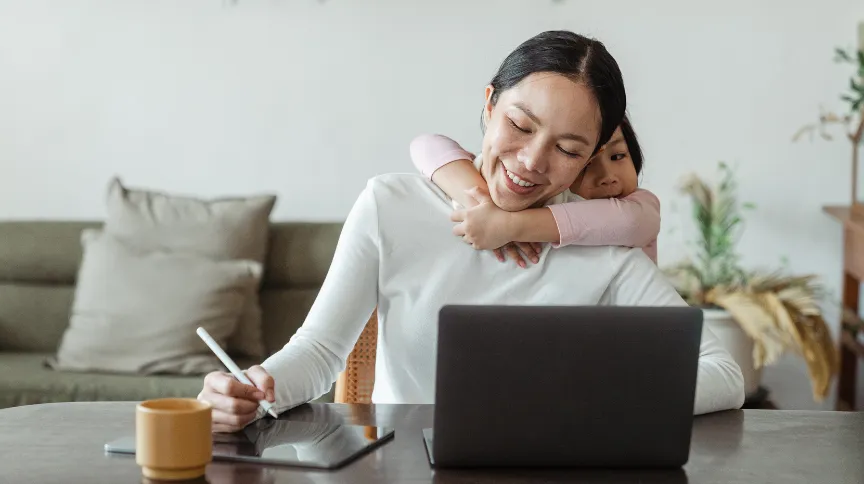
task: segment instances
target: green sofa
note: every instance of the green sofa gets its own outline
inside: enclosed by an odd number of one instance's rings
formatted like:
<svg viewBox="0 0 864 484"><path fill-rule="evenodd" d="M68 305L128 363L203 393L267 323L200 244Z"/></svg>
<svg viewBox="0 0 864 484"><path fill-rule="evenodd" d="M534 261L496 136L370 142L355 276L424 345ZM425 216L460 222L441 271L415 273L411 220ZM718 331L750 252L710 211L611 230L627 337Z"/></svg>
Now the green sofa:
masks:
<svg viewBox="0 0 864 484"><path fill-rule="evenodd" d="M53 221L0 221L0 408L39 403L79 401L137 401L159 397L178 396L195 397L200 390L204 376L140 376L104 373L84 373L55 371L45 365L45 359L56 351L68 321L74 293L76 275L82 255L80 236L82 229L101 226L99 222ZM317 294L329 268L342 225L338 223L272 223L270 233L269 250L260 294L263 316L264 341L269 355L281 348L302 323ZM257 362L238 360L239 366L244 367ZM332 391L318 401L332 401Z"/></svg>

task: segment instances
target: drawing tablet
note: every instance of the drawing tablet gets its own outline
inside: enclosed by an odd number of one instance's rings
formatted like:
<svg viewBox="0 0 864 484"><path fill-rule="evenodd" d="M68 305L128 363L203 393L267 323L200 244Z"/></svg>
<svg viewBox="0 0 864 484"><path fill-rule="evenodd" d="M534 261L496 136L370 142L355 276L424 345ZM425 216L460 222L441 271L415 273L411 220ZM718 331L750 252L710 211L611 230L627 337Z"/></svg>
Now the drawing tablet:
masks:
<svg viewBox="0 0 864 484"><path fill-rule="evenodd" d="M329 422L310 422L262 419L233 434L213 434L213 460L220 460L326 469L342 467L391 439L395 433L393 429L378 427L340 424ZM135 454L135 436L127 436L105 444L105 451L109 453L126 454Z"/></svg>

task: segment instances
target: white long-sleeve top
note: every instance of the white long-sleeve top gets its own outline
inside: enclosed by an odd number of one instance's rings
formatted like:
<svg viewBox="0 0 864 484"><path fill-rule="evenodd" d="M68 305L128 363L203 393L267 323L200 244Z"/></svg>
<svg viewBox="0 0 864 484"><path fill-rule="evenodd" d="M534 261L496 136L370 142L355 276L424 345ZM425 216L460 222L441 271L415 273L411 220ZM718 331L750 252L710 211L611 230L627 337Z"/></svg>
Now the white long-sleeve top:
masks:
<svg viewBox="0 0 864 484"><path fill-rule="evenodd" d="M538 263L526 269L498 261L490 251L477 251L452 234L451 203L446 194L420 175L394 174L371 178L346 219L327 277L304 323L284 347L261 364L275 378L276 410L280 412L319 397L330 389L376 305L378 309L379 333L376 363L376 380L372 398L374 403L434 403L437 315L443 304L680 306L686 304L663 275L642 250L619 247L590 246L545 247ZM744 399L743 378L740 369L709 328L704 326L700 352L694 413L698 414L741 407ZM563 202L565 193L547 203Z"/></svg>

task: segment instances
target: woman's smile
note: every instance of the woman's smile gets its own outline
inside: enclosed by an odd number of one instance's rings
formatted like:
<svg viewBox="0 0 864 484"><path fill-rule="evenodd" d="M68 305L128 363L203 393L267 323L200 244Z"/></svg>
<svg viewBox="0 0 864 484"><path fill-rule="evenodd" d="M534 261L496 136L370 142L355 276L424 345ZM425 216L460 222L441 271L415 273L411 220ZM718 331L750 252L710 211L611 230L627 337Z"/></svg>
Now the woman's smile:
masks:
<svg viewBox="0 0 864 484"><path fill-rule="evenodd" d="M535 181L529 181L525 175L520 176L520 175L507 169L502 162L499 176L503 176L504 185L511 191L518 195L527 195L532 193L538 189L542 184Z"/></svg>

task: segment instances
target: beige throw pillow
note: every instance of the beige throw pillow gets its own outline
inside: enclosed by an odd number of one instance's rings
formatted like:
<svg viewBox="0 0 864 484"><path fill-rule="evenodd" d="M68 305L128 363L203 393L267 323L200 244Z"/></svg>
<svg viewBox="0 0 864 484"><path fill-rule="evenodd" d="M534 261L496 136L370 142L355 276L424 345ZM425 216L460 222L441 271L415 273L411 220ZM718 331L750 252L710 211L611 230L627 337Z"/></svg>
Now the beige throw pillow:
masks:
<svg viewBox="0 0 864 484"><path fill-rule="evenodd" d="M217 261L196 255L135 249L100 231L86 230L82 235L84 253L78 276L70 324L63 336L56 358L49 360L49 365L58 370L101 371L146 374L168 373L183 374L200 374L223 368L195 331L197 327L202 326L223 346L235 329L246 301L258 285L261 276L260 263L245 260Z"/></svg>
<svg viewBox="0 0 864 484"><path fill-rule="evenodd" d="M276 201L275 195L261 195L244 198L234 197L205 199L169 194L152 190L132 189L124 186L117 177L110 181L107 196L107 218L105 222L105 231L124 242L144 249L197 254L217 260L243 259L255 261L264 266L269 236L269 218ZM246 307L237 329L229 338L226 350L232 355L259 358L266 356L263 342L260 305L257 290Z"/></svg>

